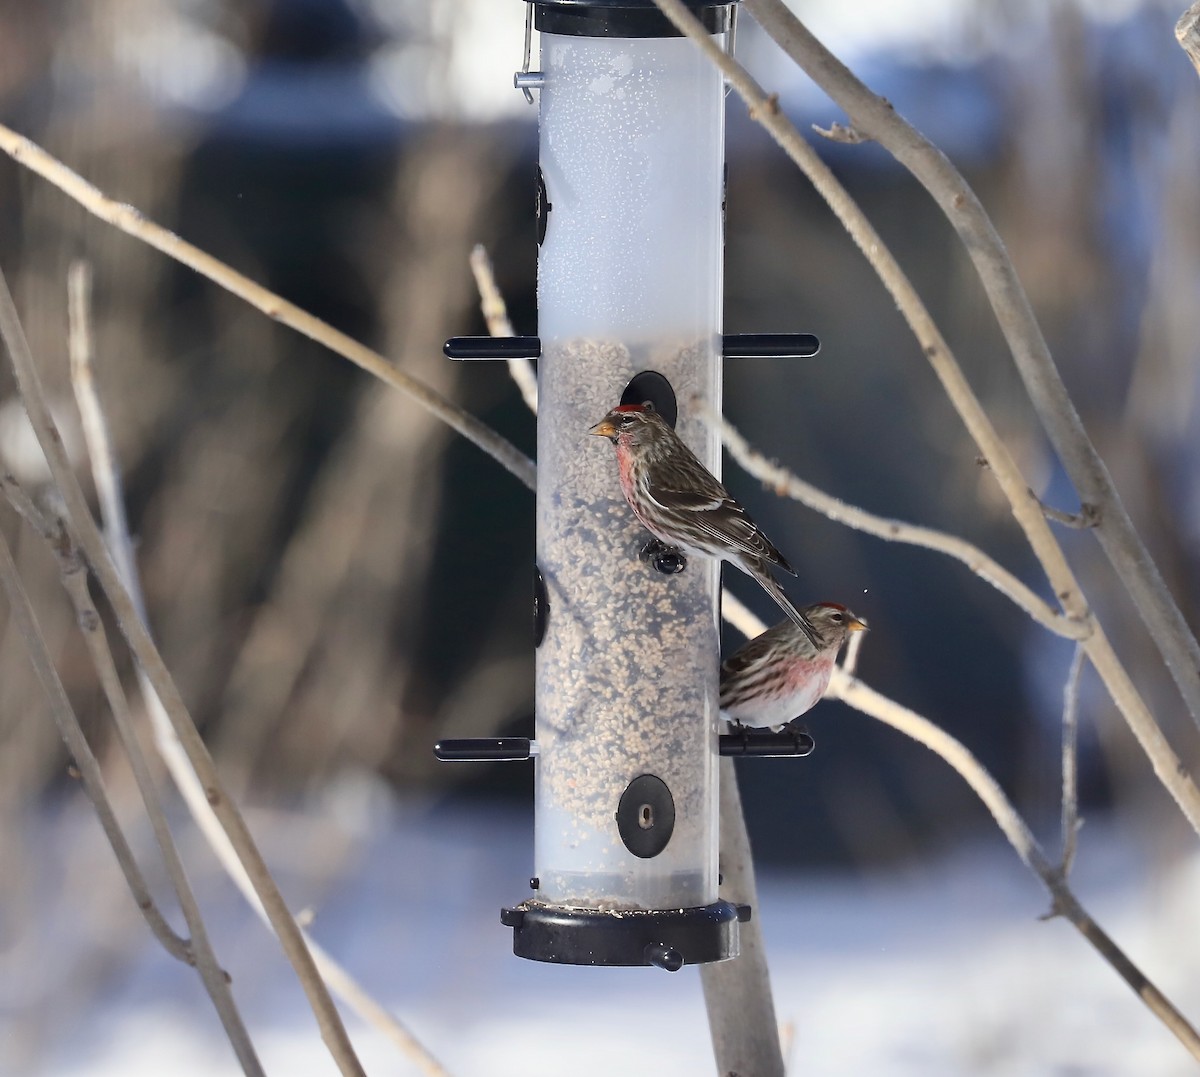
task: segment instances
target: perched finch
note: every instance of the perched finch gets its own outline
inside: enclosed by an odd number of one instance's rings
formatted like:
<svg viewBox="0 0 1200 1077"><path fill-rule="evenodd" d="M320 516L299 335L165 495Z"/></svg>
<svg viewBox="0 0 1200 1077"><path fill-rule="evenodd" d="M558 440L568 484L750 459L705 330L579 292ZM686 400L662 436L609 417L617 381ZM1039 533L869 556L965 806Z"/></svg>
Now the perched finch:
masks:
<svg viewBox="0 0 1200 1077"><path fill-rule="evenodd" d="M592 435L607 437L615 446L622 492L637 518L659 541L685 552L725 559L755 579L794 622L815 649L823 646L812 625L788 598L769 570L774 565L795 576L795 571L743 509L650 404L617 406L589 431Z"/></svg>
<svg viewBox="0 0 1200 1077"><path fill-rule="evenodd" d="M808 711L822 698L830 680L837 653L852 632L866 630L867 624L842 605L828 602L808 606L802 611L818 637L815 644L790 621L783 621L746 643L721 665L720 706L723 717L736 724L759 727L784 725Z"/></svg>

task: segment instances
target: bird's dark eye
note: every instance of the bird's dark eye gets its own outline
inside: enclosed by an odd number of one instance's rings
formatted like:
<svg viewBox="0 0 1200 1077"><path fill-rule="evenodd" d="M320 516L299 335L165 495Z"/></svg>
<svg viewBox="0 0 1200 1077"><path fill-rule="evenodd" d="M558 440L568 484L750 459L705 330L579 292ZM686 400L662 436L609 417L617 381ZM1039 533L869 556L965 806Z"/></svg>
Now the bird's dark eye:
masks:
<svg viewBox="0 0 1200 1077"><path fill-rule="evenodd" d="M841 612L836 612L836 611L831 614L831 620L836 623L841 623L844 619L844 618Z"/></svg>
<svg viewBox="0 0 1200 1077"><path fill-rule="evenodd" d="M630 427L634 424L635 418L632 414L627 414L621 417L621 425L626 428Z"/></svg>

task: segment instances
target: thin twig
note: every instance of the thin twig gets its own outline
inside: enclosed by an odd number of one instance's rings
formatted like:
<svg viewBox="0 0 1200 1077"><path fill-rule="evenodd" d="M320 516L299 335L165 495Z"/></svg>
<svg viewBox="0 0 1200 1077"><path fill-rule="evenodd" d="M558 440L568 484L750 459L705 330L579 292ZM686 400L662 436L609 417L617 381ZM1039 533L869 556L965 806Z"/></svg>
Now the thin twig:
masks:
<svg viewBox="0 0 1200 1077"><path fill-rule="evenodd" d="M362 1068L302 936L241 815L227 793L209 753L166 666L149 635L94 522L46 403L40 379L4 275L0 272L0 333L8 350L25 409L65 506L65 517L72 542L81 550L104 592L127 642L165 707L173 729L201 783L204 793L237 851L306 994L328 1048L343 1074L363 1074Z"/></svg>
<svg viewBox="0 0 1200 1077"><path fill-rule="evenodd" d="M22 585L6 539L0 529L0 581L8 599L10 618L25 645L30 661L48 699L52 715L66 746L136 904L154 935L170 955L188 965L194 963L190 943L172 929L154 901L105 791L100 766L78 722L52 660L32 607ZM6 475L5 492L9 488Z"/></svg>
<svg viewBox="0 0 1200 1077"><path fill-rule="evenodd" d="M975 574L1001 592L1041 625L1061 636L1078 640L1091 632L1091 623L1070 619L1054 609L1015 576L984 552L964 539L933 529L875 515L827 494L754 449L731 423L708 410L707 418L718 425L724 445L743 468L775 493L799 501L835 522L886 540L913 545L943 553L963 563Z"/></svg>
<svg viewBox="0 0 1200 1077"><path fill-rule="evenodd" d="M1086 654L1082 646L1077 645L1064 683L1062 726L1062 792L1061 829L1062 853L1060 870L1064 880L1068 875L1075 859L1078 831L1082 824L1078 812L1078 701L1080 680Z"/></svg>
<svg viewBox="0 0 1200 1077"><path fill-rule="evenodd" d="M54 524L38 507L10 471L0 472L0 492L3 492L10 505L31 527L37 534L49 542L63 546L67 545L66 537L59 533Z"/></svg>
<svg viewBox="0 0 1200 1077"><path fill-rule="evenodd" d="M69 596L120 737L164 863L190 933L195 963L245 1073L262 1074L262 1068L229 988L229 981L212 947L204 920L169 828L157 788L137 734L125 691L118 675L102 621L92 599L76 550L64 552L58 543L50 543L59 563L60 575ZM92 371L91 270L88 262L76 261L68 269L69 346L72 382L86 432L91 424L103 424Z"/></svg>
<svg viewBox="0 0 1200 1077"><path fill-rule="evenodd" d="M123 494L111 442L95 382L93 362L93 333L90 312L91 264L77 259L68 269L68 309L70 376L79 413L98 499L108 510L103 517L105 536L120 575L127 580L133 571L132 562L126 560L126 551L119 551L113 541L113 533L128 533ZM140 593L134 592L135 605L144 621L145 611Z"/></svg>
<svg viewBox="0 0 1200 1077"><path fill-rule="evenodd" d="M1163 786L1171 793L1193 829L1200 835L1200 789L1170 746L1095 618L1037 500L970 386L941 333L903 270L855 201L791 123L781 114L776 96L765 94L749 74L710 37L696 18L677 0L654 0L664 13L724 74L749 107L750 117L762 124L823 197L863 253L904 316L950 400L987 462L1068 617L1094 625L1086 643L1088 656Z"/></svg>
<svg viewBox="0 0 1200 1077"><path fill-rule="evenodd" d="M873 93L816 39L781 0L746 0L745 8L787 54L844 110L857 131L882 145L926 188L957 232L974 265L1037 414L1082 503L1097 506L1103 514L1093 532L1135 604L1196 723L1200 726L1200 647L1135 528L1106 467L1092 443L1059 374L1025 292L1003 242L974 191L945 155L901 116L887 100ZM1191 43L1200 52L1196 4L1175 30L1185 48Z"/></svg>
<svg viewBox="0 0 1200 1077"><path fill-rule="evenodd" d="M478 243L471 251L469 261L480 296L482 310L490 335L496 337L512 337L514 333L503 297L496 283L492 266L486 248ZM530 411L536 415L538 408L538 395L536 369L531 359L509 358L506 362L510 374Z"/></svg>
<svg viewBox="0 0 1200 1077"><path fill-rule="evenodd" d="M1086 530L1098 526L1100 518L1100 512L1095 506L1084 505L1079 513L1068 513L1042 502L1042 510L1046 517L1052 521L1076 530Z"/></svg>
<svg viewBox="0 0 1200 1077"><path fill-rule="evenodd" d="M109 551L144 625L147 621L121 489L120 475L88 355L72 347L72 375ZM233 845L220 823L158 697L144 672L139 669L139 681L159 750L190 811L221 864L256 913L275 930ZM325 983L363 1019L383 1033L429 1077L448 1077L446 1070L415 1037L302 929L303 938ZM72 311L83 306L80 296L73 297ZM83 324L78 325L79 342L86 336ZM76 341L76 321L72 320L72 341ZM73 286L82 288L82 280Z"/></svg>
<svg viewBox="0 0 1200 1077"><path fill-rule="evenodd" d="M834 121L829 128L823 128L814 123L811 125L814 132L830 141L843 144L860 144L871 140L851 125L844 125Z"/></svg>
<svg viewBox="0 0 1200 1077"><path fill-rule="evenodd" d="M201 913L170 832L150 769L137 738L129 705L118 675L101 618L90 597L86 575L78 561L71 572L66 558L60 557L62 580L73 605L91 657L110 708L170 879L189 929L194 963L217 1010L226 1033L245 1073L255 1076L264 1072L231 993L229 978L219 963L210 941Z"/></svg>
<svg viewBox="0 0 1200 1077"><path fill-rule="evenodd" d="M401 371L380 354L244 276L211 255L145 217L135 207L116 202L28 139L0 124L0 149L24 166L37 173L102 220L198 272L274 320L314 340L393 387L400 390L498 462L531 490L535 485L533 461L487 425L412 376Z"/></svg>

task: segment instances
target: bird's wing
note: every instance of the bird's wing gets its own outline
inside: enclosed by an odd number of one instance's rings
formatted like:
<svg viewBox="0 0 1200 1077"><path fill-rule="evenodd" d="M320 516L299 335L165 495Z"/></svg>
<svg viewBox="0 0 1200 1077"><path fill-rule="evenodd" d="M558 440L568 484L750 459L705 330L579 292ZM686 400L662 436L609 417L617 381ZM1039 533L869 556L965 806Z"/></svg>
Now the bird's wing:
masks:
<svg viewBox="0 0 1200 1077"><path fill-rule="evenodd" d="M718 542L749 557L762 560L796 576L795 570L766 537L741 505L730 496L722 484L685 446L680 446L687 452L679 454L670 472L661 476L646 491L651 500L667 511L675 510L688 513L695 526Z"/></svg>
<svg viewBox="0 0 1200 1077"><path fill-rule="evenodd" d="M723 682L732 675L746 672L763 663L767 657L771 644L769 633L765 632L749 641L723 662L721 668L721 678Z"/></svg>
<svg viewBox="0 0 1200 1077"><path fill-rule="evenodd" d="M739 503L728 498L704 512L697 514L696 523L702 530L748 556L765 561L795 575L795 571Z"/></svg>
<svg viewBox="0 0 1200 1077"><path fill-rule="evenodd" d="M691 512L703 512L717 509L730 500L722 493L715 493L711 491L666 489L657 488L649 491L650 497L660 507Z"/></svg>

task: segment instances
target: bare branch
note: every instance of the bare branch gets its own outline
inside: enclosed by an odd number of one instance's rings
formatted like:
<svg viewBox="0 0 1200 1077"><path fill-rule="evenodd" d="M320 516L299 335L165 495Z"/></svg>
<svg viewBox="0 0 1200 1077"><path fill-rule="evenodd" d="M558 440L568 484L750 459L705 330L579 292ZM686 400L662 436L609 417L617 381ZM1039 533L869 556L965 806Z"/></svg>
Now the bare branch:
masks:
<svg viewBox="0 0 1200 1077"><path fill-rule="evenodd" d="M50 542L59 564L61 579L75 609L76 617L104 692L167 871L191 935L195 963L243 1069L248 1074L262 1074L262 1068L231 993L228 978L219 963L209 939L207 929L171 833L154 779L140 742L101 619L91 598L86 576L75 550L65 550L61 543ZM69 342L72 382L85 427L103 423L92 375L92 338L90 309L91 271L89 263L76 260L68 270ZM106 437L101 451L109 450ZM60 520L60 530L65 536L65 526Z"/></svg>
<svg viewBox="0 0 1200 1077"><path fill-rule="evenodd" d="M148 887L106 794L99 764L78 722L54 665L29 600L22 586L6 539L0 530L0 583L8 597L10 617L25 645L32 665L49 701L52 714L110 845L136 904L154 935L169 954L186 964L192 964L194 959L189 941L182 938L172 929L151 897Z"/></svg>
<svg viewBox="0 0 1200 1077"><path fill-rule="evenodd" d="M1068 920L1112 967L1195 1058L1200 1059L1200 1036L1187 1020L1096 923L1067 886L1065 874L1051 863L1027 826L1006 797L996 781L964 745L926 719L872 689L864 683L835 668L829 694L896 729L927 747L955 769L979 796L1023 862L1036 874L1050 894L1053 911Z"/></svg>
<svg viewBox="0 0 1200 1077"><path fill-rule="evenodd" d="M912 284L864 214L822 160L739 63L723 51L679 0L654 0L669 18L725 75L759 121L810 180L864 254L904 316L950 400L980 450L1069 618L1092 623L1095 628L1087 639L1087 654L1164 787L1169 791L1194 830L1200 835L1200 790L1167 741L1087 605L1085 597L1035 497L962 372L948 346Z"/></svg>
<svg viewBox="0 0 1200 1077"><path fill-rule="evenodd" d="M121 577L144 624L146 617L122 495L119 471L97 390L89 353L81 346L88 335L75 323L74 314L84 309L82 272L72 267L72 376L109 549ZM223 867L256 913L275 930L233 845L222 826L154 688L143 671L139 669L139 681L159 750L195 821ZM447 1077L447 1072L415 1037L304 931L300 932L325 983L365 1021L380 1030L429 1077Z"/></svg>
<svg viewBox="0 0 1200 1077"><path fill-rule="evenodd" d="M46 404L40 379L4 275L0 272L0 332L9 354L25 408L65 506L65 516L71 540L81 551L91 567L136 658L165 707L173 729L227 835L233 843L308 998L326 1044L344 1074L364 1073L305 942L241 815L229 797L175 683L153 643L96 527Z"/></svg>
<svg viewBox="0 0 1200 1077"><path fill-rule="evenodd" d="M1135 528L1104 463L1091 442L1059 374L1002 239L971 187L942 152L900 116L889 102L871 91L811 34L781 0L746 0L746 9L809 77L846 112L855 129L887 149L929 192L958 233L976 269L1037 414L1082 501L1103 510L1094 534L1131 596L1194 719L1200 726L1200 647ZM1194 4L1175 31L1181 42L1196 43L1197 8ZM996 462L990 451L980 442L989 461Z"/></svg>
<svg viewBox="0 0 1200 1077"><path fill-rule="evenodd" d="M1191 5L1178 20L1175 29L1175 37L1200 75L1200 2Z"/></svg>
<svg viewBox="0 0 1200 1077"><path fill-rule="evenodd" d="M1085 657L1085 650L1077 644L1065 683L1062 722L1062 810L1061 814L1062 854L1060 870L1064 880L1070 872L1076 852L1078 830L1082 824L1078 812L1078 777L1077 770L1078 752L1078 699L1079 685Z"/></svg>
<svg viewBox="0 0 1200 1077"><path fill-rule="evenodd" d="M72 574L64 566L63 579L111 711L170 879L189 930L194 963L217 1010L228 1038L246 1075L258 1075L264 1072L230 990L230 982L212 947L204 921L167 823L163 809L148 763L139 743L128 701L118 675L101 619L90 597L86 575L79 565Z"/></svg>
<svg viewBox="0 0 1200 1077"><path fill-rule="evenodd" d="M478 244L472 250L469 261L481 299L481 308L490 334L495 337L510 337L514 335L513 327L508 318L506 304L495 280L492 266L486 250L482 244ZM510 357L507 361L508 369L530 411L536 415L538 408L538 394L535 366L531 360Z"/></svg>
<svg viewBox="0 0 1200 1077"><path fill-rule="evenodd" d="M0 124L0 148L19 163L43 177L98 218L198 272L279 323L305 335L405 394L497 461L531 490L535 485L533 461L488 426L417 379L399 370L385 357L253 281L197 247L145 217L134 207L114 201L32 142Z"/></svg>
<svg viewBox="0 0 1200 1077"><path fill-rule="evenodd" d="M980 549L960 538L932 529L878 516L827 494L752 448L736 428L726 420L709 411L708 419L719 427L723 442L735 460L748 472L777 494L800 502L838 523L883 539L917 546L943 553L963 563L974 573L997 589L1047 629L1065 638L1080 639L1092 632L1089 621L1072 620L1054 609L1015 576Z"/></svg>
<svg viewBox="0 0 1200 1077"><path fill-rule="evenodd" d="M40 536L57 549L67 545L66 539L59 529L42 511L20 485L12 473L6 470L0 473L0 489L5 495L11 506L31 527Z"/></svg>

